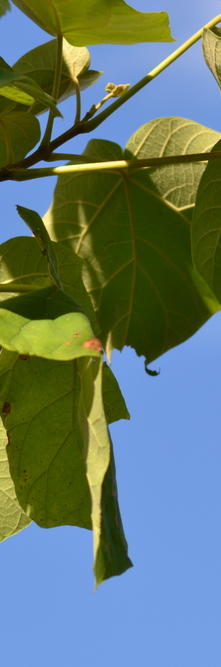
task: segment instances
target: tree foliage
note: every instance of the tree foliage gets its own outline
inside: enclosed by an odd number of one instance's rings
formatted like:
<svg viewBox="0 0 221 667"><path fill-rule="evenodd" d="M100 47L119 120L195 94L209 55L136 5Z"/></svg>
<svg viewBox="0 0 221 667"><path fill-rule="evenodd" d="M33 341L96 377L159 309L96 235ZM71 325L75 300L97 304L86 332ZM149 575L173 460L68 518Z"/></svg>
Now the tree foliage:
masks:
<svg viewBox="0 0 221 667"><path fill-rule="evenodd" d="M0 540L5 539L26 527L32 521L45 528L67 524L94 530L94 571L96 584L131 567L118 504L114 455L109 426L113 421L130 418L118 384L103 355L110 361L113 348L120 350L127 344L145 359L145 369L150 373L148 365L163 353L192 336L220 307L221 244L220 239L221 175L220 159L221 134L190 120L175 117L152 120L137 130L124 148L108 140L90 139L82 155L55 152L70 139L92 131L202 37L204 58L219 86L221 81L221 35L217 24L221 16L216 17L134 86L108 83L102 100L81 117L81 92L97 81L102 73L90 69L90 57L86 44L132 44L142 41L173 41L166 12L142 13L134 10L122 0L83 0L79 3L72 0L15 0L14 4L53 38L25 54L12 67L0 57L0 181L23 181L58 174L52 203L43 220L36 211L17 205L18 213L32 231L33 236L13 238L1 245L0 285L0 397L2 424L0 434L1 459L0 470ZM73 95L77 101L74 124L60 136L54 136L54 118L61 115L60 103ZM9 0L0 0L0 17L10 9ZM39 115L48 113L46 128L42 133ZM56 167L56 159L68 164ZM43 159L45 166L35 167Z"/></svg>

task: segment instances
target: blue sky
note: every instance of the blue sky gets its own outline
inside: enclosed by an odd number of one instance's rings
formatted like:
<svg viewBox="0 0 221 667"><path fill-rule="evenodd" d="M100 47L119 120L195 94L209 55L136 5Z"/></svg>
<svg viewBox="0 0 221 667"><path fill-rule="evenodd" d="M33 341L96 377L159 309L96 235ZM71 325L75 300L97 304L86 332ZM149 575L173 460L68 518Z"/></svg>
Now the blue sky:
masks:
<svg viewBox="0 0 221 667"><path fill-rule="evenodd" d="M154 368L161 368L161 374L155 378L146 376L142 360L130 349L113 353L113 366L131 414L131 421L113 425L112 430L117 468L120 503L133 569L105 583L93 594L91 533L72 527L45 530L33 525L0 545L1 581L1 658L3 667L58 667L62 665L82 667L135 667L220 667L221 655L220 625L221 621L221 500L220 481L221 459L220 435L221 317L220 313L206 324L193 338L155 362ZM95 131L94 136L118 142L123 146L136 128L154 118L173 115L191 118L215 130L221 131L221 100L218 88L203 60L199 43ZM186 0L184 4L173 0L133 0L133 6L142 11L168 11L173 35L178 41L173 44L142 44L131 47L91 46L92 68L105 70L105 74L97 84L83 94L83 107L85 111L102 97L106 82L133 83L142 77L193 33L221 11L220 1ZM50 204L54 183L53 179L22 184L1 183L1 208L3 212L1 240L28 233L15 210L16 203L33 208L43 215ZM12 65L26 51L50 38L14 8L0 23L1 56ZM57 133L70 125L74 110L69 102L63 104L64 121L56 120ZM66 149L81 151L85 145L85 138L81 137Z"/></svg>

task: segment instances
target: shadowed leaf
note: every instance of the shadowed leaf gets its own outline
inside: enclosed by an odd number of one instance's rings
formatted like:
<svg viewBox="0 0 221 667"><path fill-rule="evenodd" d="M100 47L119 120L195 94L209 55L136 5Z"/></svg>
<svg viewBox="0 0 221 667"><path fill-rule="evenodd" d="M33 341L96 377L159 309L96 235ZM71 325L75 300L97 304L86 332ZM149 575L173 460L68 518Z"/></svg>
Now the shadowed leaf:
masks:
<svg viewBox="0 0 221 667"><path fill-rule="evenodd" d="M1 418L0 419L0 509L0 541L4 540L20 531L30 524L30 520L23 511L17 499L13 482L10 473L6 450L6 446L10 446L10 437L3 426Z"/></svg>
<svg viewBox="0 0 221 667"><path fill-rule="evenodd" d="M58 362L30 357L25 360L18 358L16 354L3 351L0 357L0 393L3 409L3 417L10 439L8 451L10 470L19 501L27 514L43 528L69 524L91 529L91 502L85 467L85 447L78 423L78 409L80 394L80 382L76 362ZM102 506L103 518L99 548L98 581L120 573L132 565L127 556L127 546L124 536L118 507L114 464L111 456L111 462L103 484L102 495ZM121 417L128 418L128 413L116 381L111 382L111 393L105 390L104 399L104 407L106 413L105 394L107 395L111 422L120 415L114 415L117 402L121 405ZM110 372L104 365L104 384L109 383ZM94 405L93 391L91 400Z"/></svg>

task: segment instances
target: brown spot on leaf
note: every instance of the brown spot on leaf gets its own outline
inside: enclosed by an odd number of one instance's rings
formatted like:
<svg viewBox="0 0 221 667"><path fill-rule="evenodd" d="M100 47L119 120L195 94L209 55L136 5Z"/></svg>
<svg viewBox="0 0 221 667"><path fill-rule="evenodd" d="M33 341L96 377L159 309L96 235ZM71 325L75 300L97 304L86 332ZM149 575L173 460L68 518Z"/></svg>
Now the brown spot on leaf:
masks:
<svg viewBox="0 0 221 667"><path fill-rule="evenodd" d="M29 355L27 354L21 354L20 356L19 354L19 359L23 361L26 361L29 357Z"/></svg>
<svg viewBox="0 0 221 667"><path fill-rule="evenodd" d="M102 352L102 345L99 339L98 339L94 337L90 339L85 341L83 344L83 348L86 349L90 349L95 350L99 352Z"/></svg>
<svg viewBox="0 0 221 667"><path fill-rule="evenodd" d="M7 402L5 402L2 409L2 413L4 417L7 417L9 413L10 415L11 409L11 405Z"/></svg>

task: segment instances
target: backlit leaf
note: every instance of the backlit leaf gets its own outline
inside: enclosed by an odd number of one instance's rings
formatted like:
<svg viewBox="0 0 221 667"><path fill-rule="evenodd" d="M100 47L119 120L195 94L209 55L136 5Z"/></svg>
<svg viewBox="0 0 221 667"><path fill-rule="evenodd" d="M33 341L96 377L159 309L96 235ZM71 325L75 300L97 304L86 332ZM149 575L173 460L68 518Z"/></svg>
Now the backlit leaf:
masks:
<svg viewBox="0 0 221 667"><path fill-rule="evenodd" d="M89 70L90 62L90 56L89 52L85 47L79 48L71 46L64 38L62 52L62 63L61 78L58 97L58 103L76 93L76 87L72 77L77 77L79 82L80 90L83 90L96 82L102 73L93 70ZM57 45L56 40L53 40L41 45L30 51L20 58L13 66L16 71L29 76L36 81L47 94L52 94L57 54ZM35 104L32 110L34 114L47 110L41 105Z"/></svg>
<svg viewBox="0 0 221 667"><path fill-rule="evenodd" d="M26 0L13 0L15 5L20 9L43 29L54 36L60 33L72 44L76 46L84 46L90 44L112 43L117 44L133 44L138 42L173 41L170 33L168 16L166 12L146 13L136 11L122 0L82 0L78 2L70 0Z"/></svg>

